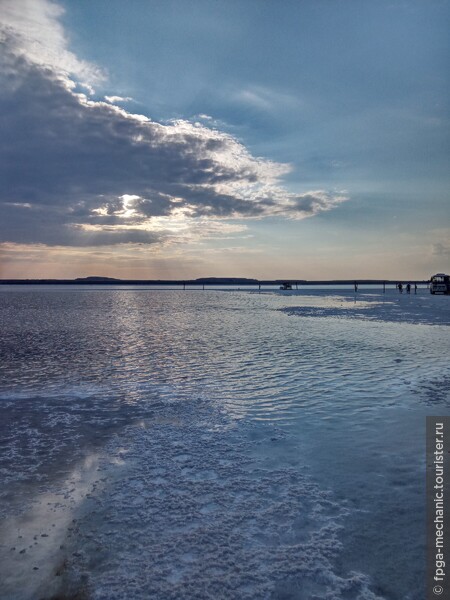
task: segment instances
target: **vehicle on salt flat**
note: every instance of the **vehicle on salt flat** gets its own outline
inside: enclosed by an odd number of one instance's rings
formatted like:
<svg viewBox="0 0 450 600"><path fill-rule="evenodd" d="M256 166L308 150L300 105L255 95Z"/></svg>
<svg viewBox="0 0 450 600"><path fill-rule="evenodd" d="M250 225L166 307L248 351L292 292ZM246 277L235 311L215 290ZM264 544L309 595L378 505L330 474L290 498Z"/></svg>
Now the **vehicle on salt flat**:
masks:
<svg viewBox="0 0 450 600"><path fill-rule="evenodd" d="M450 276L446 274L438 273L440 274L433 275L430 280L430 293L433 294L441 293L444 294L450 294Z"/></svg>

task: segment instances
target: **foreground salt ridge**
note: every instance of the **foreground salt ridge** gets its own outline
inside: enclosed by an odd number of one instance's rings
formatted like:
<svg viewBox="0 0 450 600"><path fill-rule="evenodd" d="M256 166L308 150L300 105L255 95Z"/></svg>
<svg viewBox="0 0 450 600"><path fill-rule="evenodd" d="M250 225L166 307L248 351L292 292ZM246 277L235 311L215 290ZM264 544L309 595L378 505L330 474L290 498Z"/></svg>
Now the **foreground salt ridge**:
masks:
<svg viewBox="0 0 450 600"><path fill-rule="evenodd" d="M36 499L34 509L23 517L7 520L3 528L3 542L9 544L16 538L27 550L22 554L14 550L4 565L2 597L18 600L50 598L55 594L70 598L77 594L95 599L136 598L174 599L182 597L197 598L284 598L286 593L307 594L311 600L348 598L374 600L381 598L370 591L368 578L357 572L339 576L333 571L333 560L340 551L339 533L349 513L347 505L334 501L331 493L320 489L304 471L297 466L276 468L253 456L259 445L278 444L287 434L276 427L266 427L262 439L259 428L236 422L212 409L209 403L197 401L190 406L166 406L160 415L132 426L109 443L102 459L95 457L78 468L56 494L48 493ZM20 578L24 571L31 572L25 583Z"/></svg>
<svg viewBox="0 0 450 600"><path fill-rule="evenodd" d="M243 423L233 423L222 415L212 417L211 405L195 402L189 407L166 407L163 417L127 429L126 434L107 448L110 455L101 469L109 470L108 461L124 462L108 486L92 494L83 507L84 516L77 521L78 536L73 543L76 557L70 560L65 580L69 593L84 585L89 597L94 599L149 598L173 600L183 597L195 599L245 599L284 598L286 594L305 595L312 600L353 599L375 600L380 597L371 592L369 578L354 572L339 577L333 570L333 561L340 549L339 534L349 510L344 503L335 502L331 493L320 489L298 466L270 468L263 458L249 458L258 445L277 444L286 434L273 427L268 427L262 439L252 441L252 427Z"/></svg>

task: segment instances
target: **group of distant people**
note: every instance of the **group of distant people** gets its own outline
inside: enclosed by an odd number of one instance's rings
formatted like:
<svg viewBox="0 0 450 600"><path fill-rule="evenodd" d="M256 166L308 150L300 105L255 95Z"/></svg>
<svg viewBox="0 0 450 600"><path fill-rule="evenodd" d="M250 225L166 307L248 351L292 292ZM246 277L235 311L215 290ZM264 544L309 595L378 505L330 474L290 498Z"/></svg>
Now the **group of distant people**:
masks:
<svg viewBox="0 0 450 600"><path fill-rule="evenodd" d="M399 293L403 293L403 285L401 282L397 284L396 287L398 289ZM405 287L406 289L406 293L409 294L411 293L411 289L412 287L410 283L407 283ZM417 291L417 284L414 284L414 292L416 295Z"/></svg>
<svg viewBox="0 0 450 600"><path fill-rule="evenodd" d="M404 286L401 282L396 284L396 289L398 289L399 293L403 293ZM410 283L407 283L405 287L407 295L408 294L412 293L411 292L412 287ZM358 284L355 280L354 284L354 288L355 294L358 290ZM417 294L417 288L418 290L417 284L414 284L414 293Z"/></svg>

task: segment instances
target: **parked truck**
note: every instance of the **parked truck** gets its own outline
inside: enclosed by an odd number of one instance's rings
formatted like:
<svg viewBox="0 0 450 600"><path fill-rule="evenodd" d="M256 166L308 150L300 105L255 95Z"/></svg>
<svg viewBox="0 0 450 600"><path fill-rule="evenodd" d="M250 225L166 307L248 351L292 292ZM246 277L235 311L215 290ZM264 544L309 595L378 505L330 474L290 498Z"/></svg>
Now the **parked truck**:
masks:
<svg viewBox="0 0 450 600"><path fill-rule="evenodd" d="M438 273L440 274L433 275L430 280L430 294L450 294L450 276L446 274Z"/></svg>

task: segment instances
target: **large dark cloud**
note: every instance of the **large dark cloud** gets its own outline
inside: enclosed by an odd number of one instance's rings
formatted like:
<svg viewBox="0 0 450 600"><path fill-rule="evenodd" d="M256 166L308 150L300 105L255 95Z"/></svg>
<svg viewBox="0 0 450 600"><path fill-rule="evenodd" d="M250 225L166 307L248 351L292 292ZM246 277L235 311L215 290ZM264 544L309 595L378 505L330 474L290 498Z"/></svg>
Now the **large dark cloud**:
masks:
<svg viewBox="0 0 450 600"><path fill-rule="evenodd" d="M78 92L66 74L31 60L20 48L18 35L9 27L3 30L0 91L0 241L74 245L105 244L129 242L152 243L160 241L163 234L152 231L152 219L174 215L220 219L249 218L277 215L299 218L332 208L344 198L321 192L298 195L285 192L277 183L280 176L288 170L285 166L251 156L237 140L222 132L184 121L163 125L104 102L94 101Z"/></svg>

